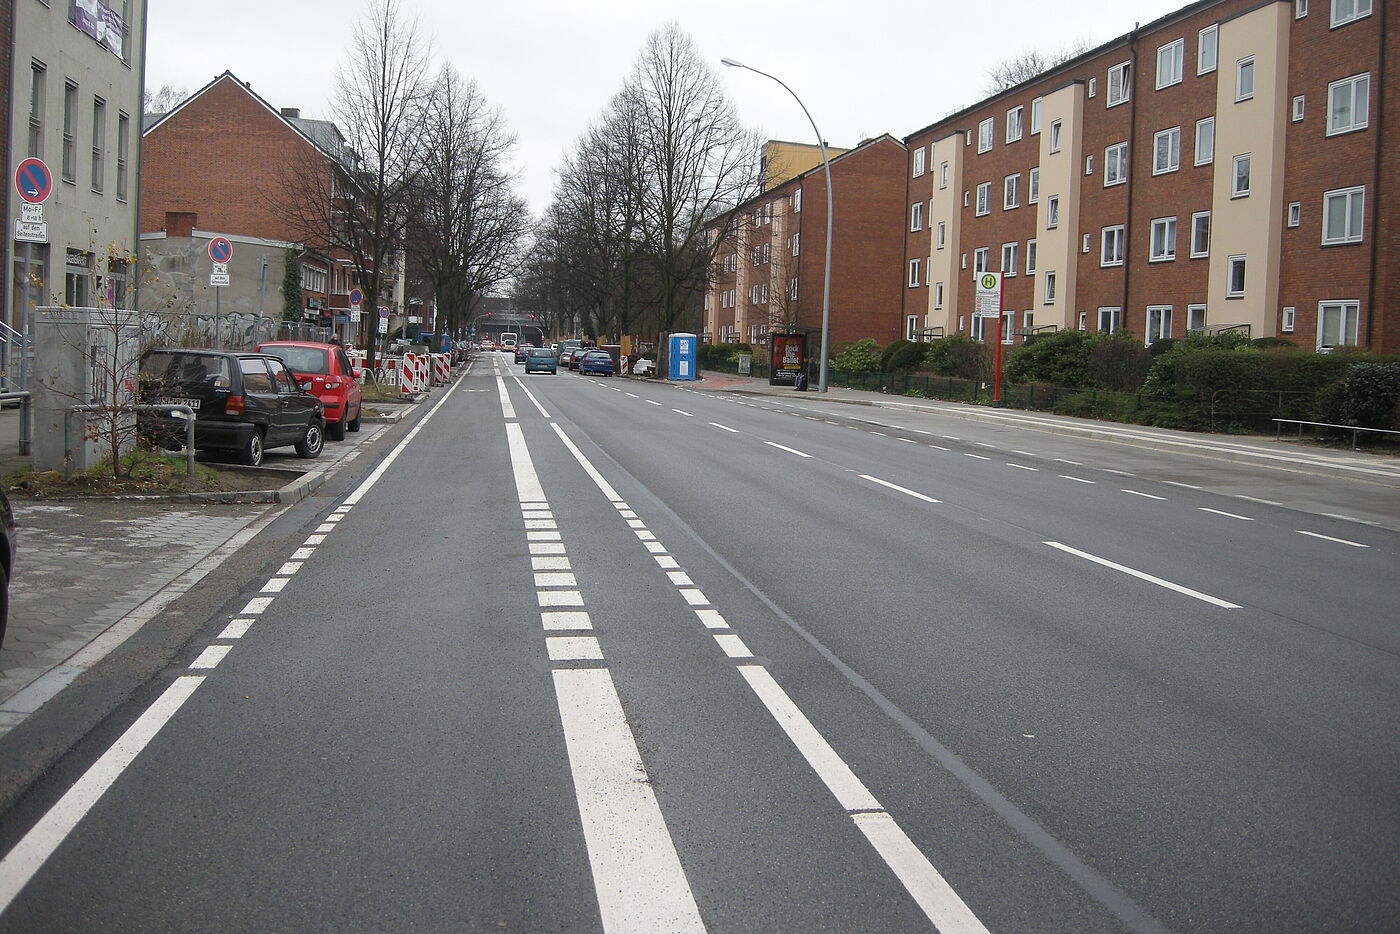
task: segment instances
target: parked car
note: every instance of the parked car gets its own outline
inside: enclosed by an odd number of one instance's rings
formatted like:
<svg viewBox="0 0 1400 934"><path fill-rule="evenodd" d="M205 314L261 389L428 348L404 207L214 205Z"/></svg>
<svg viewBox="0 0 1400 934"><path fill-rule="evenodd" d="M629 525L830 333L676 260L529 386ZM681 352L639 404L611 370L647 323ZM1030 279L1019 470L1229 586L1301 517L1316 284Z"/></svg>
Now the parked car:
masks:
<svg viewBox="0 0 1400 934"><path fill-rule="evenodd" d="M525 363L529 353L535 349L533 345L527 343L519 345L515 348L513 361L516 365Z"/></svg>
<svg viewBox="0 0 1400 934"><path fill-rule="evenodd" d="M547 348L532 348L524 361L524 371L527 375L532 372L545 372L553 374L557 373L557 360L553 353Z"/></svg>
<svg viewBox="0 0 1400 934"><path fill-rule="evenodd" d="M557 357L559 365L571 369L576 368L576 362L574 358L581 353L582 342L577 340L563 340L558 343Z"/></svg>
<svg viewBox="0 0 1400 934"><path fill-rule="evenodd" d="M343 441L347 431L356 432L360 431L362 412L362 388L355 378L353 364L342 346L332 344L297 341L276 341L259 344L254 350L280 357L294 375L301 387L321 400L328 438L333 441Z"/></svg>
<svg viewBox="0 0 1400 934"><path fill-rule="evenodd" d="M137 393L142 404L184 404L195 410L194 441L196 449L234 452L242 464L253 466L261 464L265 449L293 445L302 458L316 458L323 450L325 427L322 402L304 389L280 358L262 353L173 348L149 350L141 356ZM183 413L138 413L137 429L142 437L171 449L182 445L185 437Z"/></svg>
<svg viewBox="0 0 1400 934"><path fill-rule="evenodd" d="M12 509L4 492L0 490L0 536L4 537L0 545L0 645L3 645L8 616L9 594L9 583L11 579L16 551L16 529Z"/></svg>
<svg viewBox="0 0 1400 934"><path fill-rule="evenodd" d="M578 369L581 375L586 375L590 373L595 373L606 376L613 376L615 372L615 364L610 354L601 350L590 350L583 353L578 362Z"/></svg>

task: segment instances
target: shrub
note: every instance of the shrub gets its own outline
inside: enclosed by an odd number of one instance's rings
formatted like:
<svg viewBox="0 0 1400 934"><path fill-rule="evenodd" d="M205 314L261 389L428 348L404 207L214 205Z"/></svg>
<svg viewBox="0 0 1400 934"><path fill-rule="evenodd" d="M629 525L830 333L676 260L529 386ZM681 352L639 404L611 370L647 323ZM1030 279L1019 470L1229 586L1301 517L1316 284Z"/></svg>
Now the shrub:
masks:
<svg viewBox="0 0 1400 934"><path fill-rule="evenodd" d="M1382 429L1400 429L1400 362L1360 362L1352 365L1341 382L1340 416L1343 424Z"/></svg>
<svg viewBox="0 0 1400 934"><path fill-rule="evenodd" d="M1008 380L1014 382L1047 382L1062 386L1077 387L1090 385L1088 362L1091 350L1100 339L1098 333L1070 329L1029 337L1024 344L1011 352L1003 373Z"/></svg>
<svg viewBox="0 0 1400 934"><path fill-rule="evenodd" d="M993 349L963 333L957 333L944 338L934 340L927 345L924 354L925 366L933 372L946 376L963 379L985 380L991 375L993 363Z"/></svg>
<svg viewBox="0 0 1400 934"><path fill-rule="evenodd" d="M1080 385L1101 386L1116 392L1134 392L1140 389L1152 364L1152 352L1127 330L1120 330L1111 335L1102 336L1090 345L1085 367L1088 382Z"/></svg>
<svg viewBox="0 0 1400 934"><path fill-rule="evenodd" d="M868 373L881 371L881 351L879 345L872 339L866 338L850 343L844 343L834 350L832 365L837 369L847 373Z"/></svg>
<svg viewBox="0 0 1400 934"><path fill-rule="evenodd" d="M703 368L710 368L733 361L737 360L739 353L752 353L750 345L743 343L736 343L732 344L701 344L698 349L698 365Z"/></svg>
<svg viewBox="0 0 1400 934"><path fill-rule="evenodd" d="M885 348L881 356L881 369L885 372L906 371L918 368L924 361L925 349L923 344L901 339L892 342Z"/></svg>

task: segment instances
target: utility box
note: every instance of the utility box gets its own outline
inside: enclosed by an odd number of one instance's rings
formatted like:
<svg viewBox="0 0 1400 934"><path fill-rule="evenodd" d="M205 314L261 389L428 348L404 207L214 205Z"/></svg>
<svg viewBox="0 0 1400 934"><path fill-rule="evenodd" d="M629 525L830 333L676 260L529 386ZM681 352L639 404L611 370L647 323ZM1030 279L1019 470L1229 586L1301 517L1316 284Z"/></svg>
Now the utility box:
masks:
<svg viewBox="0 0 1400 934"><path fill-rule="evenodd" d="M139 311L108 308L41 307L35 310L33 321L34 363L31 380L33 423L33 457L35 471L62 469L67 465L77 472L95 466L111 454L112 439L117 439L124 451L135 442L133 413L88 413L71 411L76 406L113 406L133 404L142 339Z"/></svg>
<svg viewBox="0 0 1400 934"><path fill-rule="evenodd" d="M698 345L697 336L692 333L674 333L669 336L668 371L668 378L673 381L682 380L695 380L697 376L697 361Z"/></svg>

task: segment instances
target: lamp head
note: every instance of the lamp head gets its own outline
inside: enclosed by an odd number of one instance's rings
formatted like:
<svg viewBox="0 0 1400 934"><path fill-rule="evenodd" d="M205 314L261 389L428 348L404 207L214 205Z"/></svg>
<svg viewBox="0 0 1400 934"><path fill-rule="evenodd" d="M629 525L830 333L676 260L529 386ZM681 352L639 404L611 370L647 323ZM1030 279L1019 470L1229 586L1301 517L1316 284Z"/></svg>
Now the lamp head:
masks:
<svg viewBox="0 0 1400 934"><path fill-rule="evenodd" d="M722 65L733 67L738 67L743 68L748 67L730 57L726 57L721 60Z"/></svg>

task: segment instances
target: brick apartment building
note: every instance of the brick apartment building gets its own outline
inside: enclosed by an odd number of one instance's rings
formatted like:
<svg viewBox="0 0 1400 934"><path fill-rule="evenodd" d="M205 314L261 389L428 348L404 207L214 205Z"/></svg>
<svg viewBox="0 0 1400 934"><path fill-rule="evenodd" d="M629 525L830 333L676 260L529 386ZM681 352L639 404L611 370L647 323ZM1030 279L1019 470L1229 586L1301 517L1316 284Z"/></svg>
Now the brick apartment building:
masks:
<svg viewBox="0 0 1400 934"><path fill-rule="evenodd" d="M231 73L226 71L168 113L150 116L143 135L141 229L148 249L160 243L157 232L188 235L187 227L247 240L270 248L304 246L299 262L306 321L315 323L323 310L332 312L338 333L354 341L349 292L357 285L356 271L349 259L327 248L290 209L285 193L305 184L318 163L343 168L352 157L339 130L329 121L303 119L296 108L276 109ZM281 308L282 256L277 256L272 278L278 300L269 313L276 317ZM390 281L382 292L381 303L387 305L403 292L398 283ZM167 231L168 218L175 218L179 231ZM371 315L365 314L363 332L368 335ZM237 251L230 272L240 259Z"/></svg>
<svg viewBox="0 0 1400 934"><path fill-rule="evenodd" d="M704 304L704 341L712 343L742 342L764 347L774 326L821 327L826 233L826 179L818 156L800 151L809 147L773 143L764 159L766 190L715 221L709 228L710 240L721 239ZM885 134L830 158L834 202L830 319L832 343L870 337L885 343L899 336L901 227L906 149L901 142ZM774 168L780 160L793 174Z"/></svg>
<svg viewBox="0 0 1400 934"><path fill-rule="evenodd" d="M972 316L973 275L983 270L1003 273L1003 340L1013 344L1039 328L1129 329L1148 342L1197 330L1246 329L1252 337L1284 337L1306 347L1359 346L1400 353L1400 224L1396 204L1400 167L1400 132L1393 117L1399 27L1374 0L1202 0L907 136L903 309L906 335L920 330L995 339L996 323Z"/></svg>

